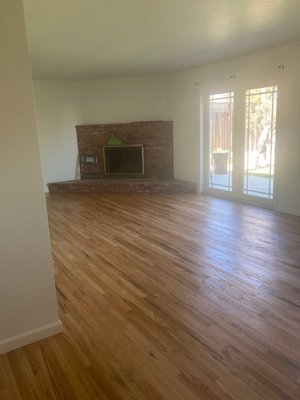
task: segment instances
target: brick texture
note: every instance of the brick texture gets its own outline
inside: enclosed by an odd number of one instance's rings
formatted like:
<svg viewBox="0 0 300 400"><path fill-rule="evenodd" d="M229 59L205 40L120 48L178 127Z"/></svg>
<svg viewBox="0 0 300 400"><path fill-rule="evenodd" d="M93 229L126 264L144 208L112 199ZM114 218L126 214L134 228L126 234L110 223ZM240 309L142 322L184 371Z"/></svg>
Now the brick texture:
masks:
<svg viewBox="0 0 300 400"><path fill-rule="evenodd" d="M104 174L103 151L103 146L107 145L108 140L112 135L122 138L124 145L137 144L144 144L144 156L145 178L158 179L171 179L174 177L173 160L173 121L149 121L147 122L138 122L114 124L90 125L82 125L76 126L78 147L79 156L83 153L93 153L98 155L100 167L99 178L105 178Z"/></svg>
<svg viewBox="0 0 300 400"><path fill-rule="evenodd" d="M166 180L168 179L80 179L82 180L77 180L61 182L49 183L48 186L50 193L103 193L107 192L114 193L178 193L182 194L187 193L196 193L197 189L197 185L195 183L172 179Z"/></svg>

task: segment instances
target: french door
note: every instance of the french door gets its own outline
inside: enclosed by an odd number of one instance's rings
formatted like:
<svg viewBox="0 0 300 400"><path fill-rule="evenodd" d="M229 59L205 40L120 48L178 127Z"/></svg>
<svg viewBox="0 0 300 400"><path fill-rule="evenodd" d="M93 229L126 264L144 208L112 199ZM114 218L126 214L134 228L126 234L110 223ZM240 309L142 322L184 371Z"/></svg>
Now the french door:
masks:
<svg viewBox="0 0 300 400"><path fill-rule="evenodd" d="M278 90L277 85L239 89L221 93L214 93L209 95L208 113L208 123L206 127L207 134L206 169L206 190L231 197L270 203L274 197L274 176L275 154L277 97Z"/></svg>

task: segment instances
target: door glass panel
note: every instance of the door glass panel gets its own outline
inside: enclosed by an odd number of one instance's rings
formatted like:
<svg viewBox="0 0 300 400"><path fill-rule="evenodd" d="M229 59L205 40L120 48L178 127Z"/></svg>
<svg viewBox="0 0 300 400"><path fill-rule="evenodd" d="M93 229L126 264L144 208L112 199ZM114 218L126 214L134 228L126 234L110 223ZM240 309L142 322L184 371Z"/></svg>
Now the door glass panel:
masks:
<svg viewBox="0 0 300 400"><path fill-rule="evenodd" d="M210 95L210 103L209 108L210 112L209 123L210 142L209 147L209 188L214 189L218 189L228 191L232 191L232 139L233 117L233 113L234 97L233 92Z"/></svg>
<svg viewBox="0 0 300 400"><path fill-rule="evenodd" d="M273 199L274 165L275 157L276 116L277 100L277 86L270 86L246 91L246 108L245 141L243 193L246 195L256 196L269 199Z"/></svg>

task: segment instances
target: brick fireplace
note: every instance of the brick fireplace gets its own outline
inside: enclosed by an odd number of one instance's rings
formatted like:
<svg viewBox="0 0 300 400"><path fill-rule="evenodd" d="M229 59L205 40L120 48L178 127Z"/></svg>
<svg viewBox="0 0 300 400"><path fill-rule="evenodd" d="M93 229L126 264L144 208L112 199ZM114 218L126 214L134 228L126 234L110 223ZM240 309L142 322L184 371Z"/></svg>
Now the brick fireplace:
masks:
<svg viewBox="0 0 300 400"><path fill-rule="evenodd" d="M144 177L147 179L173 179L173 121L149 121L147 122L139 122L112 124L90 125L82 125L76 126L78 147L79 157L82 154L96 154L99 164L99 178L106 178L104 160L104 149L108 143L108 139L113 136L121 138L125 146L136 145L143 145L144 171Z"/></svg>
<svg viewBox="0 0 300 400"><path fill-rule="evenodd" d="M87 169L87 177L83 173L83 168L81 164L81 179L62 182L53 182L48 184L49 192L90 193L103 193L107 192L118 193L196 193L197 187L196 183L183 181L174 179L173 158L173 121L149 121L128 123L83 125L76 126L79 158L89 160L91 170ZM107 148L116 148L116 153L130 152L130 148L139 148L142 153L142 167L137 158L126 165L117 162L114 155L107 155ZM110 146L107 141L113 136L122 140L122 145ZM107 164L107 156L112 157L112 165Z"/></svg>

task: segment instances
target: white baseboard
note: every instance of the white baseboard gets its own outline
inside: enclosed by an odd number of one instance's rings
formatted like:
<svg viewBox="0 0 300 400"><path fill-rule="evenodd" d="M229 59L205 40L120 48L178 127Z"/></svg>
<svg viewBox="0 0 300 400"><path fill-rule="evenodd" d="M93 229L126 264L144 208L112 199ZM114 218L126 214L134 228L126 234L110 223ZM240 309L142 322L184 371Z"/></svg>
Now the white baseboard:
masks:
<svg viewBox="0 0 300 400"><path fill-rule="evenodd" d="M279 207L275 205L274 209L279 212L292 215L296 216L300 216L300 212L298 208L297 210L295 209L287 209L279 206Z"/></svg>
<svg viewBox="0 0 300 400"><path fill-rule="evenodd" d="M0 354L3 354L34 342L44 339L48 337L62 332L63 328L62 324L60 320L40 327L14 336L4 340L0 340Z"/></svg>

